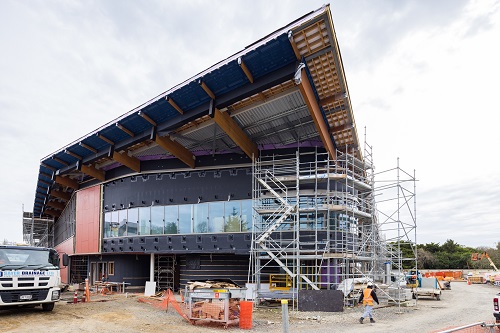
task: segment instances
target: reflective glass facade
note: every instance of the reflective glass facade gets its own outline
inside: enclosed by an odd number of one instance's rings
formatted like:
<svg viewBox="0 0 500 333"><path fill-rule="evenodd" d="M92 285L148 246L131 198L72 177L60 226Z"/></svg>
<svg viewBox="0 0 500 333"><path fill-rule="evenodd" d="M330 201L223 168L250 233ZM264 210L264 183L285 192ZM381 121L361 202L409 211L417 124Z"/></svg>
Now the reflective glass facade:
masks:
<svg viewBox="0 0 500 333"><path fill-rule="evenodd" d="M143 207L123 209L104 213L104 238L140 235L179 234L208 233L237 232L247 232L252 230L252 200L248 200L235 200L193 204Z"/></svg>

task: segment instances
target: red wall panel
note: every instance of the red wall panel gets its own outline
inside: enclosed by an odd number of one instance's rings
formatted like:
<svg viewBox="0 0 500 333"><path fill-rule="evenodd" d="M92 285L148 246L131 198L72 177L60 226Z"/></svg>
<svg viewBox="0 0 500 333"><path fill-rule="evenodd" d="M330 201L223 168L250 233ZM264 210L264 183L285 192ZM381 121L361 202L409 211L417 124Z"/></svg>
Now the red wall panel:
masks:
<svg viewBox="0 0 500 333"><path fill-rule="evenodd" d="M100 217L100 185L95 186L78 192L76 198L76 238L75 253L77 254L90 253L99 253Z"/></svg>
<svg viewBox="0 0 500 333"><path fill-rule="evenodd" d="M62 284L63 283L69 284L69 274L68 267L66 267L62 266L62 257L64 253L65 253L69 255L74 253L74 237L70 237L70 238L61 243L55 247L56 251L59 253L61 261L60 262L60 270Z"/></svg>

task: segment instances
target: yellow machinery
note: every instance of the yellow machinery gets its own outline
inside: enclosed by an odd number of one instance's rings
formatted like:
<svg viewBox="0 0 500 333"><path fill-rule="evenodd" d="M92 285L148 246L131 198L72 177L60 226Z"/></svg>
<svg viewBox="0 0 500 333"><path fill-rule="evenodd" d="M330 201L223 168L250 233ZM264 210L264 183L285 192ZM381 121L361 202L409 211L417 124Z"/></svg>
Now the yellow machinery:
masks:
<svg viewBox="0 0 500 333"><path fill-rule="evenodd" d="M269 288L271 291L274 290L280 290L289 291L292 286L292 280L288 274L271 274L270 277L269 284Z"/></svg>

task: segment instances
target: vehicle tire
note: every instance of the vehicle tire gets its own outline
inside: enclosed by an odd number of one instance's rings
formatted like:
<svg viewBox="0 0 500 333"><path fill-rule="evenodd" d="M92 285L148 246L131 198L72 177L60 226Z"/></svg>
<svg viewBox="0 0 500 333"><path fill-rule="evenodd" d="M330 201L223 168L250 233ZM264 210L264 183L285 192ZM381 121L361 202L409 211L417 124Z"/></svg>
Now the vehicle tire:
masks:
<svg viewBox="0 0 500 333"><path fill-rule="evenodd" d="M42 303L42 310L45 311L52 311L54 308L55 303L53 302L51 303Z"/></svg>
<svg viewBox="0 0 500 333"><path fill-rule="evenodd" d="M436 300L440 301L438 300L440 300L440 296L442 295L438 294L436 296Z"/></svg>

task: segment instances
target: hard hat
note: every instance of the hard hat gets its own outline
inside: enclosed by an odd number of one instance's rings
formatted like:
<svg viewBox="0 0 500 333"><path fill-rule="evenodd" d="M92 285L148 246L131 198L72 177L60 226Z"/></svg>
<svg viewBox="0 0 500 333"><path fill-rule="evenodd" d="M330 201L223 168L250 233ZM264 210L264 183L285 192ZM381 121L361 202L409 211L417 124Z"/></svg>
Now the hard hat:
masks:
<svg viewBox="0 0 500 333"><path fill-rule="evenodd" d="M367 285L367 287L373 287L373 283L372 282L368 282Z"/></svg>

